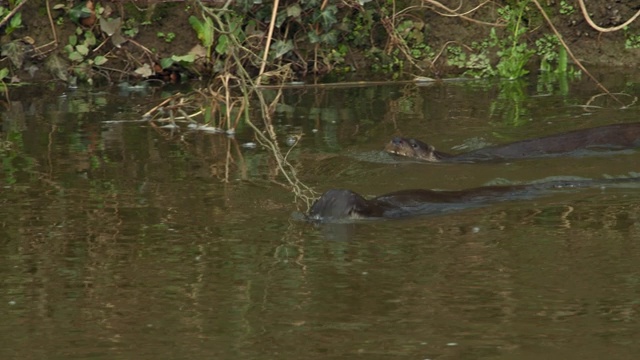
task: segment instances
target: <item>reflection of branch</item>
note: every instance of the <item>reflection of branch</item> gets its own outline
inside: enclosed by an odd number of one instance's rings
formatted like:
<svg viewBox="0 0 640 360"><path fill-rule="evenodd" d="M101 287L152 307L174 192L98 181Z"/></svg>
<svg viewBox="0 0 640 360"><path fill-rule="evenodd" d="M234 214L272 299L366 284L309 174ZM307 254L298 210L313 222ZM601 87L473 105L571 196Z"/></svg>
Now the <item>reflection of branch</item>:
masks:
<svg viewBox="0 0 640 360"><path fill-rule="evenodd" d="M542 7L537 0L532 0L560 42L567 52L567 53L580 69L588 75L596 84L600 88L617 102L624 106L622 102L599 82L582 64L574 55L571 50L563 39L561 35L553 24L548 16Z"/></svg>
<svg viewBox="0 0 640 360"><path fill-rule="evenodd" d="M591 97L583 107L586 109L589 108L599 108L601 107L595 105L591 105L591 103L595 101L598 98L604 95L608 95L612 96L614 94L607 93L609 94L598 94ZM632 100L630 104L626 105L623 104L623 108L628 108L632 106L637 102L638 98L637 96L633 96L633 100ZM622 95L632 97L632 95L627 94L623 93L617 93L614 95Z"/></svg>
<svg viewBox="0 0 640 360"><path fill-rule="evenodd" d="M295 169L287 160L287 155L283 155L277 144L277 135L270 120L271 109L279 99L281 95L281 90L271 104L267 104L260 91L254 92L259 98L264 118L266 132L269 136L268 138L263 130L262 132L250 119L248 112L248 107L245 108L245 120L254 131L257 137L258 142L270 150L277 164L278 168L289 184L291 185L296 196L303 200L309 208L316 195L315 191L303 183L297 178Z"/></svg>
<svg viewBox="0 0 640 360"><path fill-rule="evenodd" d="M624 28L630 24L637 19L640 15L640 10L633 16L623 24L610 28L603 28L595 24L590 17L583 0L578 0L583 16L589 25L596 30L600 32L612 32L617 31Z"/></svg>
<svg viewBox="0 0 640 360"><path fill-rule="evenodd" d="M277 164L278 169L293 188L295 195L305 201L308 207L316 193L298 180L293 167L279 149L276 141L277 137L270 121L270 114L276 101L280 98L280 92L271 105L267 103L258 87L262 78L266 77L270 74L264 72L272 38L272 32L275 25L279 1L275 0L273 5L272 18L262 58L248 49L234 36L228 36L234 49L242 49L247 53L242 57L239 51L230 51L225 64L227 72L235 72L233 79L239 83L239 88L242 92L241 103L238 111L253 130L257 141L270 150ZM260 103L264 119L264 129L259 129L251 120L249 109L249 99L255 93ZM248 57L252 57L261 62L259 74L256 81L247 71L242 61ZM219 32L229 32L228 27L212 9L201 5L203 12L209 15L220 27ZM214 97L223 103L232 99L230 95L231 90L229 82L229 77L220 90L224 91L224 95L210 90ZM272 72L281 82L290 77L290 66L283 66ZM233 70L228 70L229 64L236 65ZM227 102L225 106L233 106ZM228 117L226 121L232 121ZM237 100L233 99L234 105ZM228 112L227 116L232 115Z"/></svg>

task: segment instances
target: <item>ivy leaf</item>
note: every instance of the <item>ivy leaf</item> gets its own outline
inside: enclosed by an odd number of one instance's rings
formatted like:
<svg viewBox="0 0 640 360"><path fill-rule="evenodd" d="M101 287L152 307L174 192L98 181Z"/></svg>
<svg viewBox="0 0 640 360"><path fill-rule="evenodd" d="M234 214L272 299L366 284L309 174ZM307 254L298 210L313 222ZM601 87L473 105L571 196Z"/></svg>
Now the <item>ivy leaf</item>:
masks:
<svg viewBox="0 0 640 360"><path fill-rule="evenodd" d="M320 37L322 43L334 46L337 45L337 35L336 31L332 30L324 34Z"/></svg>
<svg viewBox="0 0 640 360"><path fill-rule="evenodd" d="M86 7L86 2L85 2L73 8L69 11L69 15L72 21L76 23L79 23L81 19L89 17L93 14L92 10Z"/></svg>
<svg viewBox="0 0 640 360"><path fill-rule="evenodd" d="M279 12L278 13L275 20L275 25L277 28L281 27L287 18L287 11L284 10Z"/></svg>
<svg viewBox="0 0 640 360"><path fill-rule="evenodd" d="M70 35L69 38L69 42L68 40L69 45L73 46L77 45L77 36L75 35Z"/></svg>
<svg viewBox="0 0 640 360"><path fill-rule="evenodd" d="M325 30L327 30L331 28L337 21L335 14L337 13L337 8L335 5L331 5L326 7L323 11L321 11L316 20L320 22Z"/></svg>
<svg viewBox="0 0 640 360"><path fill-rule="evenodd" d="M18 41L13 41L2 45L1 50L2 48L1 55L6 56L10 59L12 64L17 68L21 68L25 59L25 47Z"/></svg>
<svg viewBox="0 0 640 360"><path fill-rule="evenodd" d="M114 19L106 19L101 17L100 20L100 29L109 36L113 35L120 30L122 24L122 20L119 17Z"/></svg>
<svg viewBox="0 0 640 360"><path fill-rule="evenodd" d="M286 8L287 16L297 18L301 15L302 10L298 4L294 4Z"/></svg>
<svg viewBox="0 0 640 360"><path fill-rule="evenodd" d="M314 31L313 30L309 32L308 31L307 35L309 39L311 44L319 43L321 40L320 36Z"/></svg>
<svg viewBox="0 0 640 360"><path fill-rule="evenodd" d="M51 74L57 78L66 82L68 81L68 77L67 70L68 67L66 62L56 55L52 53L45 61L45 67Z"/></svg>
<svg viewBox="0 0 640 360"><path fill-rule="evenodd" d="M4 79L5 78L6 78L9 73L9 69L7 68L3 68L1 69L0 70L0 80Z"/></svg>
<svg viewBox="0 0 640 360"><path fill-rule="evenodd" d="M273 48L275 54L274 55L274 59L277 59L281 57L290 51L294 49L294 48L292 40L282 41L283 40L278 40L274 43Z"/></svg>

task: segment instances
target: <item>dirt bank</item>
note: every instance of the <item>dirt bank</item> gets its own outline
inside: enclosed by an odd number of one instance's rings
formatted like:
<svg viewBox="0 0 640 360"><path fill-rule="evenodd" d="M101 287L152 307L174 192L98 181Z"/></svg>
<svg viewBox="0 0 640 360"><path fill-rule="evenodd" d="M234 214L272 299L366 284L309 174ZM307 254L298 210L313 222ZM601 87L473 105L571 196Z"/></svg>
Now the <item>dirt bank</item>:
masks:
<svg viewBox="0 0 640 360"><path fill-rule="evenodd" d="M51 79L69 80L64 75L78 75L86 77L109 79L114 82L152 76L168 76L139 71L146 63L149 69L163 72L158 66L162 59L189 54L202 55L201 42L189 21L190 15L202 16L192 2L176 1L153 2L141 1L101 1L94 4L98 18L123 19L115 29L122 38L122 44L111 40L99 20L87 25L79 25L70 20L71 9L78 8L79 1L66 6L58 5L47 9L42 2L28 2L21 8L22 26L8 35L6 24L2 38L3 52L0 68L11 68L12 81L33 81ZM422 76L444 76L463 71L448 64L445 48L452 43L467 48L474 43L480 43L489 36L492 27L479 22L500 23L500 10L510 1L498 1L472 11L479 3L466 2L459 8L459 0L444 0L411 13L412 17L424 22L425 43L438 55L431 66L431 59L425 59ZM635 21L625 30L606 32L594 29L581 13L578 1L565 1L545 0L543 4L553 23L577 58L587 66L597 67L601 65L637 68L640 61L640 46L640 21ZM585 1L593 24L605 28L619 26L640 11L640 4L627 1ZM528 29L523 38L532 48L537 39L552 31L533 3L529 2L523 22ZM345 62L362 71L370 71L371 58L364 54L365 49L352 47ZM76 42L88 41L89 33L95 34L96 43L90 47L88 53L71 58L69 46ZM6 46L10 43L19 43L24 56L11 55ZM443 16L444 10L434 5L439 4L466 16ZM267 37L263 34L258 46L264 46ZM389 43L383 31L381 43ZM200 72L211 71L211 68L199 67ZM262 29L267 30L267 24L262 23ZM416 75L416 68L408 70ZM504 30L497 30L504 37ZM306 44L295 44L302 48ZM537 61L535 55L530 61Z"/></svg>

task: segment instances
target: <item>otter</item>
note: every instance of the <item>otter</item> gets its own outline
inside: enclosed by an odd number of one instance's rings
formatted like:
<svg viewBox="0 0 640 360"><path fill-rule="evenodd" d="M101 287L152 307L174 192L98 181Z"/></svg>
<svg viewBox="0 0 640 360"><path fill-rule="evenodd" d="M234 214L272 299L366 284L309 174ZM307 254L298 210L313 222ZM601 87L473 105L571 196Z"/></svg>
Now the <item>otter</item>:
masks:
<svg viewBox="0 0 640 360"><path fill-rule="evenodd" d="M622 150L640 147L640 123L629 123L603 126L567 132L548 136L488 147L473 151L459 154L450 154L436 150L433 146L412 138L395 137L384 147L387 153L433 162L465 162L504 161L527 158L548 157L566 155L579 155L589 151L608 150Z"/></svg>
<svg viewBox="0 0 640 360"><path fill-rule="evenodd" d="M331 189L322 194L311 207L307 215L307 219L312 221L329 222L358 219L397 218L420 215L433 215L483 206L493 203L503 201L529 199L554 189L571 189L619 184L631 182L640 182L640 178L636 177L597 180L556 180L522 185L488 186L453 191L422 189L412 189L393 192L368 199L357 193L346 189Z"/></svg>

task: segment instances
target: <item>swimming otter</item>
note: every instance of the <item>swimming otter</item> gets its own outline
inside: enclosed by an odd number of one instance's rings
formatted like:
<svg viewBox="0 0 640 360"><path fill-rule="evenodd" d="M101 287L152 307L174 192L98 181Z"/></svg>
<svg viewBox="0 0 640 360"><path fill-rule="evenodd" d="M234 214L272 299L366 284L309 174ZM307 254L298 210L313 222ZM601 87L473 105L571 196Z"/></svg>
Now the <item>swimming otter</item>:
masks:
<svg viewBox="0 0 640 360"><path fill-rule="evenodd" d="M467 162L494 161L556 156L573 153L575 155L585 151L610 150L619 150L640 147L640 123L629 123L604 126L567 132L554 135L483 148L478 150L460 154L450 154L436 150L433 146L416 139L397 137L393 138L385 147L385 151L392 154L433 162Z"/></svg>
<svg viewBox="0 0 640 360"><path fill-rule="evenodd" d="M378 218L396 218L419 215L438 214L482 206L495 202L523 199L528 199L553 189L570 189L600 186L633 182L640 182L640 177L596 180L549 181L523 185L501 186L489 186L453 191L443 191L420 189L403 190L381 195L368 200L353 191L344 189L334 189L326 191L321 197L314 202L307 216L308 220L328 222L349 219Z"/></svg>

